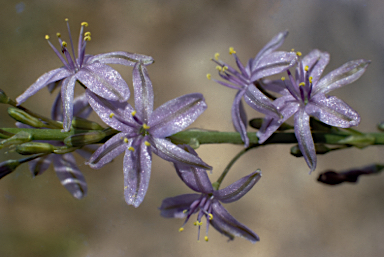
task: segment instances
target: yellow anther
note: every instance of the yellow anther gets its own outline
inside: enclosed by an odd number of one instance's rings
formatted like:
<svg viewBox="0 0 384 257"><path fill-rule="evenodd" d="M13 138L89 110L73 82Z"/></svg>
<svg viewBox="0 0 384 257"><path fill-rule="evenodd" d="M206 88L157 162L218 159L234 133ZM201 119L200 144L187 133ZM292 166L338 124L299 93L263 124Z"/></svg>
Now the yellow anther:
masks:
<svg viewBox="0 0 384 257"><path fill-rule="evenodd" d="M213 216L210 212L208 215L208 219L211 220L213 219Z"/></svg>
<svg viewBox="0 0 384 257"><path fill-rule="evenodd" d="M203 225L203 222L199 222L198 224L199 226Z"/></svg>
<svg viewBox="0 0 384 257"><path fill-rule="evenodd" d="M205 236L204 239L207 243L208 241L208 236Z"/></svg>
<svg viewBox="0 0 384 257"><path fill-rule="evenodd" d="M109 117L111 118L115 116L115 114L114 113L110 113Z"/></svg>
<svg viewBox="0 0 384 257"><path fill-rule="evenodd" d="M196 221L192 224L195 226L199 225L198 224L198 222Z"/></svg>
<svg viewBox="0 0 384 257"><path fill-rule="evenodd" d="M135 150L132 146L128 148L128 150L134 152Z"/></svg>
<svg viewBox="0 0 384 257"><path fill-rule="evenodd" d="M309 70L309 66L308 65L304 67L304 70L307 71Z"/></svg>
<svg viewBox="0 0 384 257"><path fill-rule="evenodd" d="M209 79L210 81L211 77L211 74L208 73L206 76L208 80Z"/></svg>
<svg viewBox="0 0 384 257"><path fill-rule="evenodd" d="M298 56L302 56L302 54L299 50L298 52L296 52L297 57Z"/></svg>
<svg viewBox="0 0 384 257"><path fill-rule="evenodd" d="M84 36L91 36L91 33L90 32L86 32L85 34L84 32Z"/></svg>
<svg viewBox="0 0 384 257"><path fill-rule="evenodd" d="M292 47L291 52L294 52L295 49L293 48Z"/></svg>
<svg viewBox="0 0 384 257"><path fill-rule="evenodd" d="M298 85L301 86L305 86L305 82L302 82Z"/></svg>
<svg viewBox="0 0 384 257"><path fill-rule="evenodd" d="M70 20L67 18L65 18L65 21L68 22Z"/></svg>
<svg viewBox="0 0 384 257"><path fill-rule="evenodd" d="M214 57L217 61L220 54L219 53L215 53Z"/></svg>
<svg viewBox="0 0 384 257"><path fill-rule="evenodd" d="M313 77L311 75L309 78L309 82L312 83L312 81Z"/></svg>
<svg viewBox="0 0 384 257"><path fill-rule="evenodd" d="M45 35L45 39L48 40L49 40L50 36L49 38L49 35Z"/></svg>
<svg viewBox="0 0 384 257"><path fill-rule="evenodd" d="M285 77L281 77L281 80L284 81L285 79Z"/></svg>
<svg viewBox="0 0 384 257"><path fill-rule="evenodd" d="M124 138L124 142L127 143L128 143L128 138Z"/></svg>
<svg viewBox="0 0 384 257"><path fill-rule="evenodd" d="M150 128L150 126L148 126L148 125L144 123L143 126L144 129L146 130Z"/></svg>
<svg viewBox="0 0 384 257"><path fill-rule="evenodd" d="M180 232L184 231L184 228L182 226L180 229L179 227L179 232Z"/></svg>
<svg viewBox="0 0 384 257"><path fill-rule="evenodd" d="M233 47L230 47L229 50L229 54L232 54L230 55L235 54L236 54L236 52Z"/></svg>
<svg viewBox="0 0 384 257"><path fill-rule="evenodd" d="M124 189L125 190L129 187L127 186L125 186Z"/></svg>
<svg viewBox="0 0 384 257"><path fill-rule="evenodd" d="M59 39L61 37L61 33L56 33L56 35Z"/></svg>
<svg viewBox="0 0 384 257"><path fill-rule="evenodd" d="M88 23L87 22L83 22L82 21L81 26L83 26L87 27L88 25Z"/></svg>
<svg viewBox="0 0 384 257"><path fill-rule="evenodd" d="M132 111L131 115L134 116L136 115L134 114L138 113L136 111Z"/></svg>
<svg viewBox="0 0 384 257"><path fill-rule="evenodd" d="M228 70L228 67L227 66L223 66L222 69L222 71L224 71Z"/></svg>
<svg viewBox="0 0 384 257"><path fill-rule="evenodd" d="M91 39L91 37L89 36L87 36L85 37L84 38L85 41L90 41Z"/></svg>
<svg viewBox="0 0 384 257"><path fill-rule="evenodd" d="M188 210L186 209L184 210L183 211L184 214L187 213Z"/></svg>
<svg viewBox="0 0 384 257"><path fill-rule="evenodd" d="M62 41L62 46L65 47L67 46L67 43L64 41Z"/></svg>
<svg viewBox="0 0 384 257"><path fill-rule="evenodd" d="M221 71L222 71L222 67L218 65L217 67L216 65L216 70Z"/></svg>
<svg viewBox="0 0 384 257"><path fill-rule="evenodd" d="M148 146L152 145L147 141L146 141L143 143L147 146Z"/></svg>

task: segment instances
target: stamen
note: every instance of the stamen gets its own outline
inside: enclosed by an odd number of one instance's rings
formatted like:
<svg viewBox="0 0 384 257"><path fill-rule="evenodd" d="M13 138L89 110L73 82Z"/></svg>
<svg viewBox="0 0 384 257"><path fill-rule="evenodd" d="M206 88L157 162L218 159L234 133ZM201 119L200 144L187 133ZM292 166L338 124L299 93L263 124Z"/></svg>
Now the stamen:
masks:
<svg viewBox="0 0 384 257"><path fill-rule="evenodd" d="M148 126L148 125L144 123L143 126L144 129L146 130L150 128L150 126Z"/></svg>
<svg viewBox="0 0 384 257"><path fill-rule="evenodd" d="M221 71L222 71L222 67L220 66L216 66L216 70Z"/></svg>
<svg viewBox="0 0 384 257"><path fill-rule="evenodd" d="M124 142L127 143L128 143L128 138L124 138Z"/></svg>
<svg viewBox="0 0 384 257"><path fill-rule="evenodd" d="M281 77L281 80L284 81L285 81L286 78L285 77Z"/></svg>
<svg viewBox="0 0 384 257"><path fill-rule="evenodd" d="M91 33L90 32L86 32L85 34L84 32L84 36L91 36Z"/></svg>
<svg viewBox="0 0 384 257"><path fill-rule="evenodd" d="M67 45L68 44L64 41L62 41L62 44L61 42L62 47L66 47Z"/></svg>
<svg viewBox="0 0 384 257"><path fill-rule="evenodd" d="M305 71L308 71L309 70L309 66L307 64L304 68Z"/></svg>
<svg viewBox="0 0 384 257"><path fill-rule="evenodd" d="M291 52L294 52L295 49L293 48L292 47Z"/></svg>
<svg viewBox="0 0 384 257"><path fill-rule="evenodd" d="M209 74L206 75L207 79L211 80L211 74L207 73Z"/></svg>
<svg viewBox="0 0 384 257"><path fill-rule="evenodd" d="M128 148L128 150L134 152L135 150L132 146Z"/></svg>
<svg viewBox="0 0 384 257"><path fill-rule="evenodd" d="M208 241L208 236L205 236L204 239L207 243Z"/></svg>
<svg viewBox="0 0 384 257"><path fill-rule="evenodd" d="M223 73L224 72L228 70L228 66L223 66L222 69Z"/></svg>
<svg viewBox="0 0 384 257"><path fill-rule="evenodd" d="M45 39L48 40L49 40L50 36L49 38L49 35L45 35Z"/></svg>
<svg viewBox="0 0 384 257"><path fill-rule="evenodd" d="M198 221L196 221L192 224L195 226L197 226L198 225Z"/></svg>
<svg viewBox="0 0 384 257"><path fill-rule="evenodd" d="M61 37L61 33L56 33L56 35L59 39Z"/></svg>
<svg viewBox="0 0 384 257"><path fill-rule="evenodd" d="M181 232L185 230L183 229L185 228L181 227L179 228L179 232Z"/></svg>
<svg viewBox="0 0 384 257"><path fill-rule="evenodd" d="M233 47L230 47L229 50L229 54L232 54L230 55L235 54L236 54L236 52Z"/></svg>
<svg viewBox="0 0 384 257"><path fill-rule="evenodd" d="M91 39L91 37L89 36L85 36L84 39L84 41L90 41Z"/></svg>
<svg viewBox="0 0 384 257"><path fill-rule="evenodd" d="M219 53L215 53L214 57L217 61L220 54Z"/></svg>
<svg viewBox="0 0 384 257"><path fill-rule="evenodd" d="M88 27L88 23L86 22L82 22L81 25L82 26Z"/></svg>
<svg viewBox="0 0 384 257"><path fill-rule="evenodd" d="M302 53L299 51L297 51L296 54L298 56L302 56Z"/></svg>
<svg viewBox="0 0 384 257"><path fill-rule="evenodd" d="M309 82L312 83L312 81L313 77L311 75L309 78Z"/></svg>
<svg viewBox="0 0 384 257"><path fill-rule="evenodd" d="M184 210L183 211L184 214L188 212L188 209L186 209Z"/></svg>
<svg viewBox="0 0 384 257"><path fill-rule="evenodd" d="M147 141L146 141L143 143L147 146L148 146L152 145Z"/></svg>
<svg viewBox="0 0 384 257"><path fill-rule="evenodd" d="M299 82L299 86L305 86L305 82L301 82L300 84Z"/></svg>
<svg viewBox="0 0 384 257"><path fill-rule="evenodd" d="M213 219L213 216L210 212L208 215L208 219L211 220Z"/></svg>
<svg viewBox="0 0 384 257"><path fill-rule="evenodd" d="M111 118L115 116L115 114L114 113L110 113L109 117Z"/></svg>
<svg viewBox="0 0 384 257"><path fill-rule="evenodd" d="M131 115L134 116L136 115L134 114L138 113L136 111L132 111Z"/></svg>

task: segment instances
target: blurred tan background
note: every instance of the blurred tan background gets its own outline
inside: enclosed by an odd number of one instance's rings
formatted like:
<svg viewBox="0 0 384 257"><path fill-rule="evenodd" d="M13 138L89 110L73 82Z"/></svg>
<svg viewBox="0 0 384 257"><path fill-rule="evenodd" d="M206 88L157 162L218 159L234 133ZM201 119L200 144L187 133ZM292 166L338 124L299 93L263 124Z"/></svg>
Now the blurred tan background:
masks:
<svg viewBox="0 0 384 257"><path fill-rule="evenodd" d="M239 237L230 242L211 227L209 232L210 242L197 242L197 229L189 221L183 233L177 232L184 220L170 220L160 217L158 208L164 198L191 192L178 178L171 164L154 155L151 181L145 201L138 209L126 205L123 196L122 155L103 169L93 170L83 164L80 158L78 163L88 183L88 196L82 200L76 200L61 186L51 167L43 176L32 179L26 164L0 181L0 256L50 256L81 256L85 257L122 256L277 256L384 256L384 186L383 175L363 177L357 185L326 186L316 182L318 173L327 169L341 170L382 161L384 156L383 147L372 147L364 150L350 149L318 157L318 169L310 176L304 159L290 156L288 146L274 146L261 147L248 153L236 164L224 182L225 186L259 168L263 171L263 178L241 201L225 206L231 214L258 234L262 240L254 245ZM363 131L375 131L375 124L383 119L384 97L383 77L384 65L384 3L379 0L336 0L184 1L82 1L78 0L56 1L10 1L0 0L0 86L9 96L16 98L42 74L62 64L43 38L47 33L53 37L59 30L68 39L64 18L69 18L73 37L76 42L81 21L88 21L93 40L87 44L87 54L95 54L120 50L152 55L156 62L148 68L154 85L156 106L186 93L199 92L204 94L209 108L193 125L193 127L233 132L230 111L235 92L206 79L206 72L216 77L215 66L209 59L219 51L223 60L234 65L232 57L227 54L229 46L233 46L244 63L253 56L278 32L288 29L290 33L281 50L293 49L306 53L315 48L331 53L331 61L324 74L353 59L369 59L373 62L360 80L331 93L341 98L359 112L363 119L359 128ZM228 162L243 147L228 145L201 146L197 151L205 161L214 167L212 181L217 178ZM25 106L47 116L54 98L44 89L26 101ZM11 127L14 123L6 113L6 106L0 105L0 127ZM131 67L116 66L131 87ZM1 150L0 161L17 157L14 153ZM248 118L262 116L247 108ZM83 92L78 86L77 93Z"/></svg>

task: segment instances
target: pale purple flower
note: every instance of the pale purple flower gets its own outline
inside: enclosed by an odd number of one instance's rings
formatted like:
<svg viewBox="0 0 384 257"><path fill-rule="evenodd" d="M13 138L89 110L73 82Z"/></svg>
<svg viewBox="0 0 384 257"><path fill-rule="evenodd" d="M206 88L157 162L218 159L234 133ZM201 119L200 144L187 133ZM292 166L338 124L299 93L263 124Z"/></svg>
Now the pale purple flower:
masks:
<svg viewBox="0 0 384 257"><path fill-rule="evenodd" d="M61 51L65 57L53 46L49 40L49 36L45 36L49 44L57 55L64 65L63 67L53 70L44 74L21 95L17 99L18 106L38 91L46 86L51 86L58 81L61 85L61 94L63 101L63 106L64 112L63 123L64 131L70 131L73 114L73 109L74 87L77 80L81 84L94 93L106 99L111 100L125 101L130 97L129 87L117 71L106 65L106 63L111 64L120 64L132 67L135 63L140 62L145 65L151 64L153 61L152 57L120 51L96 55L85 55L86 42L91 40L90 32L84 32L84 28L89 24L85 22L82 23L78 43L78 54L76 58L72 39L68 22L67 23L72 53L67 49L67 43L61 39L61 35L57 33Z"/></svg>
<svg viewBox="0 0 384 257"><path fill-rule="evenodd" d="M232 106L232 120L235 128L240 134L245 146L249 146L249 140L246 133L247 129L247 117L241 99L244 98L245 102L254 109L264 114L273 116L279 119L281 115L270 99L263 94L253 83L262 78L282 72L293 66L297 61L297 56L295 52L274 51L281 46L289 32L285 31L278 34L268 43L261 50L255 57L250 59L245 67L240 61L233 48L230 48L230 52L235 58L239 71L218 59L218 53L213 60L218 64L219 75L227 81L212 80L222 85L238 90Z"/></svg>
<svg viewBox="0 0 384 257"><path fill-rule="evenodd" d="M364 73L370 61L361 59L348 62L320 79L322 73L330 58L328 53L317 50L313 50L300 61L296 70L295 79L288 70L289 81L284 79L275 81L270 81L265 83L265 89L273 91L283 95L275 100L274 104L284 117L283 119L278 119L270 115L265 118L262 126L257 133L259 139L259 143L263 143L276 131L278 127L290 117L294 115L294 123L295 134L298 141L299 147L311 171L315 170L317 161L315 149L309 123L309 117L312 116L329 125L337 127L346 128L358 125L360 121L360 115L344 102L336 97L327 95L330 91L355 81Z"/></svg>
<svg viewBox="0 0 384 257"><path fill-rule="evenodd" d="M203 225L202 218L206 217L206 233L205 240L208 241L208 234L209 224L222 234L233 240L235 236L243 237L253 243L259 241L258 235L231 216L221 203L230 203L238 200L248 192L256 183L261 177L261 172L258 170L243 178L223 189L215 191L212 185L205 170L200 168L184 164L175 163L175 167L178 175L187 186L200 194L186 194L164 199L160 208L162 216L168 218L186 218L185 222L179 230L180 232L184 230L184 226L188 221L192 214L197 213L197 221L193 223L198 227L198 241L200 236L200 227ZM190 146L185 146L186 150L196 155L196 153Z"/></svg>
<svg viewBox="0 0 384 257"><path fill-rule="evenodd" d="M207 107L202 95L197 93L182 96L166 103L153 111L153 91L151 82L147 74L146 67L140 64L136 64L133 73L133 78L135 94L135 104L136 110L130 105L126 103L107 101L88 91L89 102L94 110L106 124L121 132L117 134L110 139L99 148L90 159L88 164L93 168L99 168L110 162L117 156L125 151L124 162L124 189L125 199L128 204L138 207L143 200L147 190L150 178L152 158L152 152L165 160L178 163L186 163L207 169L212 169L198 157L187 152L171 142L166 137L170 136L184 129L194 122L197 118Z"/></svg>

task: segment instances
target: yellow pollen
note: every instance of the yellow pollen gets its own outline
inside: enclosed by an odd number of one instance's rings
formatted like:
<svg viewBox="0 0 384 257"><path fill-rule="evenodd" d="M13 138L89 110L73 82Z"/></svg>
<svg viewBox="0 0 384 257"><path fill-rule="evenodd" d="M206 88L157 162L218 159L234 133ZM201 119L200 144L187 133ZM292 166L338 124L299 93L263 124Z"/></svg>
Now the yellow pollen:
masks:
<svg viewBox="0 0 384 257"><path fill-rule="evenodd" d="M304 70L307 71L309 70L309 66L308 65L304 67Z"/></svg>
<svg viewBox="0 0 384 257"><path fill-rule="evenodd" d="M127 143L128 143L128 138L124 138L124 142Z"/></svg>
<svg viewBox="0 0 384 257"><path fill-rule="evenodd" d="M48 40L49 40L50 37L47 35L45 35L45 39Z"/></svg>
<svg viewBox="0 0 384 257"><path fill-rule="evenodd" d="M148 125L144 123L143 126L144 129L146 130L150 128L150 126L148 126Z"/></svg>
<svg viewBox="0 0 384 257"><path fill-rule="evenodd" d="M87 22L83 22L82 21L81 26L83 26L87 27L88 25L88 23Z"/></svg>
<svg viewBox="0 0 384 257"><path fill-rule="evenodd" d="M211 77L211 74L208 73L206 76L208 80L209 79L210 81Z"/></svg>
<svg viewBox="0 0 384 257"><path fill-rule="evenodd" d="M111 118L115 116L115 114L114 113L110 113L109 117Z"/></svg>
<svg viewBox="0 0 384 257"><path fill-rule="evenodd" d="M220 66L216 66L216 68L218 71L222 71L222 67Z"/></svg>
<svg viewBox="0 0 384 257"><path fill-rule="evenodd" d="M138 113L136 111L132 111L131 115L134 116L136 115L134 114Z"/></svg>
<svg viewBox="0 0 384 257"><path fill-rule="evenodd" d="M222 70L223 72L229 69L228 68L227 66L223 66Z"/></svg>
<svg viewBox="0 0 384 257"><path fill-rule="evenodd" d="M147 146L148 146L152 145L147 141L146 141L143 143Z"/></svg>
<svg viewBox="0 0 384 257"><path fill-rule="evenodd" d="M84 36L91 36L91 33L90 32L86 32L85 34L84 32Z"/></svg>
<svg viewBox="0 0 384 257"><path fill-rule="evenodd" d="M302 82L298 85L301 86L305 86L305 82Z"/></svg>
<svg viewBox="0 0 384 257"><path fill-rule="evenodd" d="M208 215L208 219L211 220L213 219L213 216L210 212Z"/></svg>
<svg viewBox="0 0 384 257"><path fill-rule="evenodd" d="M65 47L67 46L67 43L64 41L62 41L62 46Z"/></svg>
<svg viewBox="0 0 384 257"><path fill-rule="evenodd" d="M192 224L195 226L197 226L198 222L197 221Z"/></svg>
<svg viewBox="0 0 384 257"><path fill-rule="evenodd" d="M184 212L183 213L185 214L188 210L186 209L182 211Z"/></svg>
<svg viewBox="0 0 384 257"><path fill-rule="evenodd" d="M281 80L284 81L285 79L285 77L281 77Z"/></svg>
<svg viewBox="0 0 384 257"><path fill-rule="evenodd" d="M291 52L294 52L295 49L293 48L292 47Z"/></svg>
<svg viewBox="0 0 384 257"><path fill-rule="evenodd" d="M127 149L133 152L136 150L132 147L130 147Z"/></svg>
<svg viewBox="0 0 384 257"><path fill-rule="evenodd" d="M220 54L219 53L215 53L214 56L214 57L217 61Z"/></svg>
<svg viewBox="0 0 384 257"><path fill-rule="evenodd" d="M127 186L125 186L124 189L125 190L129 187Z"/></svg>
<svg viewBox="0 0 384 257"><path fill-rule="evenodd" d="M296 52L297 57L298 56L302 56L302 54L299 50L298 52Z"/></svg>
<svg viewBox="0 0 384 257"><path fill-rule="evenodd" d="M61 37L61 33L56 33L56 35L59 39Z"/></svg>
<svg viewBox="0 0 384 257"><path fill-rule="evenodd" d="M182 226L180 229L179 227L179 232L180 232L184 231L184 228Z"/></svg>
<svg viewBox="0 0 384 257"><path fill-rule="evenodd" d="M309 78L309 82L312 83L312 79L313 79L311 75Z"/></svg>
<svg viewBox="0 0 384 257"><path fill-rule="evenodd" d="M230 47L229 50L229 54L232 54L230 55L235 54L236 54L236 52L233 47Z"/></svg>
<svg viewBox="0 0 384 257"><path fill-rule="evenodd" d="M85 37L84 38L85 41L90 41L91 39L91 37L89 36L87 36Z"/></svg>
<svg viewBox="0 0 384 257"><path fill-rule="evenodd" d="M68 21L70 20L67 18L65 18L66 23Z"/></svg>
<svg viewBox="0 0 384 257"><path fill-rule="evenodd" d="M208 236L205 236L204 239L207 243L208 241Z"/></svg>

